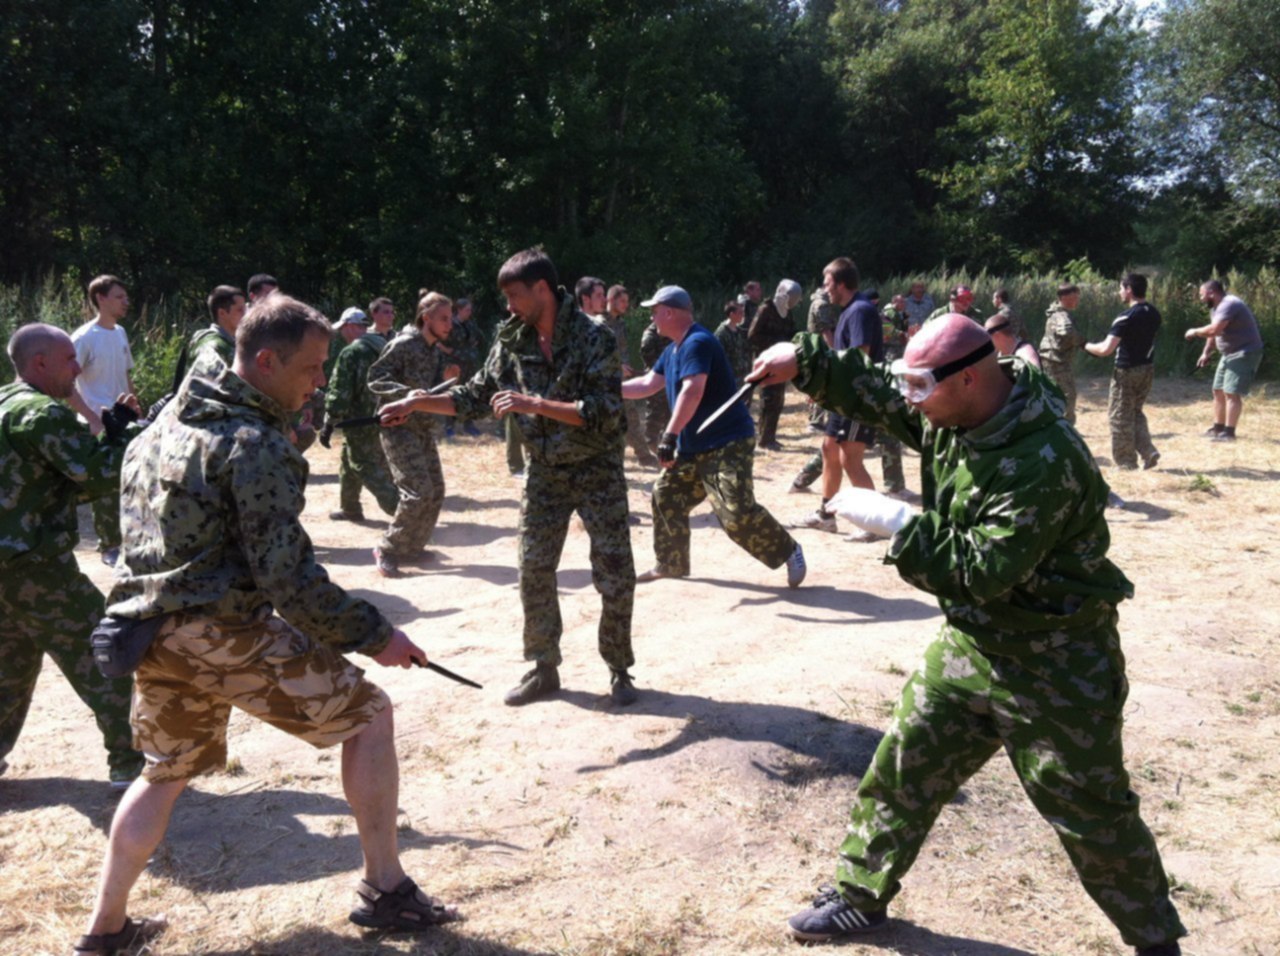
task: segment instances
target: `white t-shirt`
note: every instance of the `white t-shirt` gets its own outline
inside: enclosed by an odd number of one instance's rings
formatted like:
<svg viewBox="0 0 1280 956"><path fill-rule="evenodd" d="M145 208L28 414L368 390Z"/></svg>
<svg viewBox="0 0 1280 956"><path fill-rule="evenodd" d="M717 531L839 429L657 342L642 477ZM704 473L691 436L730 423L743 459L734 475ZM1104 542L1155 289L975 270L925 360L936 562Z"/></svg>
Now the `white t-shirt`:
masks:
<svg viewBox="0 0 1280 956"><path fill-rule="evenodd" d="M98 415L103 408L110 408L120 395L129 391L128 373L135 366L127 335L122 327L104 328L96 319L83 325L71 335L82 371L76 382L77 389L88 407Z"/></svg>

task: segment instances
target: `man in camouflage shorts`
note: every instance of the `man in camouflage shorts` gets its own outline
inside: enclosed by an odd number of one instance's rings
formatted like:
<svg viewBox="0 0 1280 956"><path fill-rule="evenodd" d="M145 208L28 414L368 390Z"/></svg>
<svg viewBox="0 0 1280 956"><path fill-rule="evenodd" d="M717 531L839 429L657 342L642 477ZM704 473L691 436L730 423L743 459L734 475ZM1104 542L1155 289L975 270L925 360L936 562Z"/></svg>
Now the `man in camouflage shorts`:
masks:
<svg viewBox="0 0 1280 956"><path fill-rule="evenodd" d="M653 309L654 323L671 342L650 371L623 384L623 398L639 400L664 387L673 413L659 445L658 458L663 470L654 487L652 498L656 566L637 577L642 582L690 574L689 512L708 497L724 530L734 542L771 569L786 565L788 586L797 587L807 572L802 549L774 517L755 500L753 487L754 427L744 403L733 399L738 387L722 345L708 330L693 321L691 297L679 286L665 286L642 306ZM722 407L723 413L708 421Z"/></svg>
<svg viewBox="0 0 1280 956"><path fill-rule="evenodd" d="M78 501L119 494L119 471L127 436L107 432L96 438L63 401L71 394L79 368L75 348L66 332L44 324L28 324L15 332L7 346L18 380L0 389L0 622L0 774L22 730L46 653L52 658L75 691L94 713L106 747L111 784L122 790L142 771L143 757L131 745L129 712L132 683L128 678L104 679L93 662L87 637L103 613L103 597L79 568L72 552L78 539L76 508Z"/></svg>
<svg viewBox="0 0 1280 956"><path fill-rule="evenodd" d="M623 469L624 419L621 402L621 365L614 336L602 323L586 315L559 282L554 263L539 249L529 249L512 256L499 270L498 283L515 318L502 325L482 371L440 396L411 396L382 407L383 426L399 426L415 412L468 415L489 406L498 417L514 416L528 460L519 521L519 585L524 617L524 658L536 664L503 699L515 707L549 696L559 689L560 639L563 631L556 586L556 573L573 513L579 514L589 538L593 585L602 597L597 649L611 671L610 698L621 706L637 700L629 669L634 663L631 640L635 574L628 523L627 483Z"/></svg>
<svg viewBox="0 0 1280 956"><path fill-rule="evenodd" d="M293 299L278 294L253 307L238 330L235 363L213 379L191 376L161 416L127 453L123 473L124 569L110 595L109 614L126 622L166 617L136 674L135 739L148 758L143 777L129 789L113 821L103 878L87 935L76 944L77 954L111 953L164 929L158 920L133 921L126 916L128 893L164 834L174 804L190 778L225 765L227 720L233 706L321 748L342 743L342 782L357 822L365 867L351 921L370 928L416 930L457 917L457 912L426 897L403 871L396 846L397 769L390 699L343 655L359 651L384 666L407 667L426 660L425 652L369 603L353 597L329 580L300 524L307 465L287 437L290 418L325 381L322 370L333 331L322 315Z"/></svg>
<svg viewBox="0 0 1280 956"><path fill-rule="evenodd" d="M831 885L788 923L791 934L800 940L829 940L879 928L938 815L967 779L1004 748L1027 795L1056 832L1086 890L1140 956L1176 956L1184 929L1174 908L1157 847L1141 818L1123 761L1122 733L1127 684L1115 608L1134 588L1108 558L1107 487L1079 433L1064 421L1062 396L1026 364L997 358L987 332L964 316L947 316L926 324L908 345L895 376L854 348L835 354L813 335L762 354L753 373L766 381L790 380L826 407L889 431L923 456L924 512L867 492L876 503L861 514L863 527L892 535L886 559L906 581L938 597L946 621L917 672L910 677L857 793Z"/></svg>

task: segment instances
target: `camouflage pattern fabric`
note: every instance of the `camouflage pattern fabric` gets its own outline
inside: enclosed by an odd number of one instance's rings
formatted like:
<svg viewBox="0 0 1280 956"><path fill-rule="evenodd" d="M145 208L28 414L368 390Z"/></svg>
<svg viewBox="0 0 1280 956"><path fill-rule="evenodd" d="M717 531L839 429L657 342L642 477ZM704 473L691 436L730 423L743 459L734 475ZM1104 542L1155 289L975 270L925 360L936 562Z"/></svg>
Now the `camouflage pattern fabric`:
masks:
<svg viewBox="0 0 1280 956"><path fill-rule="evenodd" d="M1108 413L1111 437L1112 458L1116 466L1123 468L1137 468L1139 456L1145 462L1151 462L1158 453L1152 440L1143 407L1152 387L1154 376L1154 366L1150 364L1126 369L1114 368L1110 387Z"/></svg>
<svg viewBox="0 0 1280 956"><path fill-rule="evenodd" d="M1086 340L1074 323L1068 310L1059 302L1055 302L1046 311L1045 331L1039 349L1044 374L1058 386L1067 401L1064 416L1069 423L1075 424L1077 392L1073 362L1076 354Z"/></svg>
<svg viewBox="0 0 1280 956"><path fill-rule="evenodd" d="M529 461L522 497L519 524L519 585L524 617L524 659L558 665L561 661L560 640L563 628L558 599L556 576L571 516L576 510L590 539L590 558L593 585L603 600L598 627L598 650L611 669L624 670L635 664L630 638L636 577L628 524L627 487L620 454L602 455L571 464L550 464L535 457Z"/></svg>
<svg viewBox="0 0 1280 956"><path fill-rule="evenodd" d="M444 477L436 442L440 427L437 416L415 415L399 427L379 429L381 444L397 490L397 503L392 521L380 544L389 557L409 561L418 555L429 540L438 521L445 495ZM379 406L404 397L415 389L430 389L442 380L444 367L454 361L416 332L395 338L369 370L368 387L377 398Z"/></svg>
<svg viewBox="0 0 1280 956"><path fill-rule="evenodd" d="M1123 767L1122 709L1128 690L1115 626L1107 622L1034 658L1022 660L984 655L965 634L947 626L927 650L922 666L909 679L870 766L857 790L848 833L839 851L836 883L851 904L866 910L882 909L900 890L900 880L913 863L936 817L968 778L1004 748L1032 804L1054 828L1086 890L1131 946L1156 945L1186 935L1169 895L1169 887L1153 837L1139 816L1139 803Z"/></svg>
<svg viewBox="0 0 1280 956"><path fill-rule="evenodd" d="M781 414L785 405L786 393L786 383L775 385L765 386L759 389L761 396L761 406L759 420L759 438L760 444L768 444L776 441L776 434Z"/></svg>
<svg viewBox="0 0 1280 956"><path fill-rule="evenodd" d="M318 748L330 747L356 735L391 703L384 692L332 647L320 645L268 612L261 620L231 621L180 612L164 623L138 669L134 722L137 745L147 754L146 779L153 784L183 780L226 767L226 728L233 706Z"/></svg>
<svg viewBox="0 0 1280 956"><path fill-rule="evenodd" d="M902 457L903 451L901 443L891 435L879 434L876 441L880 451L885 493L896 493L905 489L905 480ZM909 318L907 311L900 313L891 305L882 310L884 322L884 362L889 363L904 356Z"/></svg>
<svg viewBox="0 0 1280 956"><path fill-rule="evenodd" d="M525 456L519 430L513 416L507 416L503 422L503 426L505 438L505 446L507 464L510 472L514 474L523 472L525 468Z"/></svg>
<svg viewBox="0 0 1280 956"><path fill-rule="evenodd" d="M195 375L212 379L218 375L223 367L229 367L233 364L235 351L235 339L218 325L214 324L194 332L187 346L188 366L184 377Z"/></svg>
<svg viewBox="0 0 1280 956"><path fill-rule="evenodd" d="M187 609L228 621L258 620L267 605L314 640L342 650L376 655L388 644L393 627L371 604L353 597L328 579L300 522L308 467L305 458L288 441L289 414L281 406L225 368L215 380L189 377L171 403L126 452L123 473L123 567L107 601L111 615L136 620Z"/></svg>
<svg viewBox="0 0 1280 956"><path fill-rule="evenodd" d="M572 298L562 288L557 292L559 307L553 330L550 362L539 348L537 330L517 319L510 319L500 328L484 367L471 379L448 391L459 415L472 416L487 408L497 391L511 390L556 401L573 402L584 423L578 427L540 415L515 415L527 458L555 466L602 457L622 459L625 420L621 392L621 365L614 336L602 323L577 309Z"/></svg>
<svg viewBox="0 0 1280 956"><path fill-rule="evenodd" d="M821 477L823 469L823 459L820 451L814 453L806 462L793 481L793 486L799 488L809 488ZM815 409L822 407L814 405Z"/></svg>
<svg viewBox="0 0 1280 956"><path fill-rule="evenodd" d="M648 467L657 466L657 460L647 442L641 413L642 407L636 402L624 401L623 405L626 429L626 441L641 464ZM606 325L614 335L623 369L624 377L628 376L631 368L629 342L626 332L625 317L606 315L603 320Z"/></svg>
<svg viewBox="0 0 1280 956"><path fill-rule="evenodd" d="M664 389L660 389L653 395L643 400L646 441L651 448L655 450L670 420L671 412ZM650 322L642 334L640 349L646 371L652 368L671 340L659 334L654 323Z"/></svg>
<svg viewBox="0 0 1280 956"><path fill-rule="evenodd" d="M839 320L840 310L832 305L828 294L824 288L819 288L812 293L806 321L806 330L811 333L820 334L824 332L834 332Z"/></svg>
<svg viewBox="0 0 1280 956"><path fill-rule="evenodd" d="M378 427L343 430L339 475L339 497L341 510L348 515L361 515L360 488L367 487L385 513L394 515L399 498L383 449ZM369 369L377 360L387 342L382 336L370 332L353 341L339 354L325 398L325 420L330 424L347 419L372 415L376 409L376 401L368 386Z"/></svg>
<svg viewBox="0 0 1280 956"><path fill-rule="evenodd" d="M466 380L473 376L483 363L486 352L483 332L473 318L464 322L455 319L447 342L452 351L451 362L445 364L456 363L460 369L460 380Z"/></svg>
<svg viewBox="0 0 1280 956"><path fill-rule="evenodd" d="M103 597L80 571L71 553L79 539L75 508L80 501L103 498L116 503L124 445L94 437L69 407L19 380L0 389L0 621L4 621L0 636L0 760L13 749L25 720L45 653L52 658L81 699L91 708L102 732L112 779L130 780L141 767L141 755L131 748L128 712L132 682L127 678L109 681L101 676L92 660L87 638L103 612ZM139 431L131 425L130 437Z"/></svg>
<svg viewBox="0 0 1280 956"><path fill-rule="evenodd" d="M1010 327L1009 331L1013 334L1014 338L1020 340L1025 339L1027 332L1025 323L1019 314L1014 312L1010 304L1002 304L994 315L999 317L1009 323Z"/></svg>
<svg viewBox="0 0 1280 956"><path fill-rule="evenodd" d="M743 383L752 366L752 358L751 349L744 323L740 323L735 327L726 320L721 322L714 332L715 337L719 341L725 352L737 383Z"/></svg>
<svg viewBox="0 0 1280 956"><path fill-rule="evenodd" d="M653 488L654 546L657 567L665 573L683 576L690 573L690 534L688 516L693 509L708 498L721 526L733 542L770 568L781 567L794 550L797 543L775 518L754 497L753 473L755 441L748 438L732 442L722 447L679 459L672 468L664 469Z"/></svg>
<svg viewBox="0 0 1280 956"><path fill-rule="evenodd" d="M893 536L886 559L908 583L937 596L947 623L909 684L861 786L837 869L837 882L848 899L875 910L894 895L938 811L968 777L1003 745L1032 801L1057 831L1087 889L1131 945L1165 942L1182 935L1153 839L1137 815L1138 798L1129 791L1120 743L1126 684L1114 609L1134 589L1108 558L1109 536L1105 515L1108 488L1081 436L1063 419L1063 399L1035 370L1016 357L999 363L1013 383L1007 403L991 420L971 430L936 429L906 405L885 366L873 366L856 350L835 354L814 336L798 336L799 387L828 407L894 435L923 456L923 511Z"/></svg>
<svg viewBox="0 0 1280 956"><path fill-rule="evenodd" d="M0 760L13 750L25 721L45 653L51 657L78 696L93 712L107 751L110 780L131 781L143 768L143 755L133 749L129 718L133 680L128 677L109 680L101 675L91 656L88 637L103 612L103 596L80 571L73 557L69 554L56 558L0 562L0 619L4 622L0 637Z"/></svg>

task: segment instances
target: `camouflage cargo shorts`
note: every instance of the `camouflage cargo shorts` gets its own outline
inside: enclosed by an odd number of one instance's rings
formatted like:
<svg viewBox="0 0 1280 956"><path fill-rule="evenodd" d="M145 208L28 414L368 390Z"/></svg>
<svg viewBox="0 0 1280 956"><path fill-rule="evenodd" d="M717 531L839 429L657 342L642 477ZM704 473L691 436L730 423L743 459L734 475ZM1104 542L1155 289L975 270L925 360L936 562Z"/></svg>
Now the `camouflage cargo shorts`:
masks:
<svg viewBox="0 0 1280 956"><path fill-rule="evenodd" d="M132 718L135 746L148 758L144 778L153 783L183 780L224 767L226 760L226 730L233 706L318 748L333 746L357 734L391 703L385 693L336 650L318 644L274 614L263 621L235 624L208 617L178 614L164 624L136 673Z"/></svg>

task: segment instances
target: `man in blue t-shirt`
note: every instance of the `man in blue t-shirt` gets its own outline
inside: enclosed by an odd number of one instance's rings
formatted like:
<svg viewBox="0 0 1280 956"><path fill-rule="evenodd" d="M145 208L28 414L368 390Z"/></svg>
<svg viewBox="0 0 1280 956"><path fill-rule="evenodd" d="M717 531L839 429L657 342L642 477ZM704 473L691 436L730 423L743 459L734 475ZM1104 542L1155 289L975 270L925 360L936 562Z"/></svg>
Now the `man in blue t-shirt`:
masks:
<svg viewBox="0 0 1280 956"><path fill-rule="evenodd" d="M1108 415L1111 432L1112 457L1116 467L1127 470L1137 469L1140 455L1144 469L1155 468L1161 456L1152 441L1143 407L1152 387L1154 372L1153 358L1155 337L1162 321L1159 311L1146 301L1147 279L1143 274L1130 273L1121 280L1119 296L1129 309L1116 318L1102 342L1083 344L1084 351L1096 357L1116 356L1110 389Z"/></svg>
<svg viewBox="0 0 1280 956"><path fill-rule="evenodd" d="M690 567L689 513L708 496L720 524L734 542L772 569L786 564L788 586L798 587L806 573L803 551L781 524L753 497L754 427L746 404L733 399L739 386L722 345L708 330L693 321L691 297L679 286L664 286L641 306L652 309L657 331L671 341L649 371L622 384L623 398L630 400L644 399L665 387L671 415L656 451L663 470L653 489L655 567L637 576L637 582L688 576ZM699 433L699 429L727 403L729 407Z"/></svg>
<svg viewBox="0 0 1280 956"><path fill-rule="evenodd" d="M812 528L834 533L837 529L835 515L828 507L829 501L839 492L843 477L847 475L852 486L874 490L874 483L864 464L865 453L876 443L875 429L829 411L824 429L822 485L822 502L818 509L791 522L792 528ZM860 279L856 264L848 257L837 257L824 268L824 287L832 303L841 310L834 337L833 347L837 350L860 349L874 362L882 362L884 356L883 321L876 306L858 291ZM848 539L854 541L875 541L878 535L855 529Z"/></svg>

